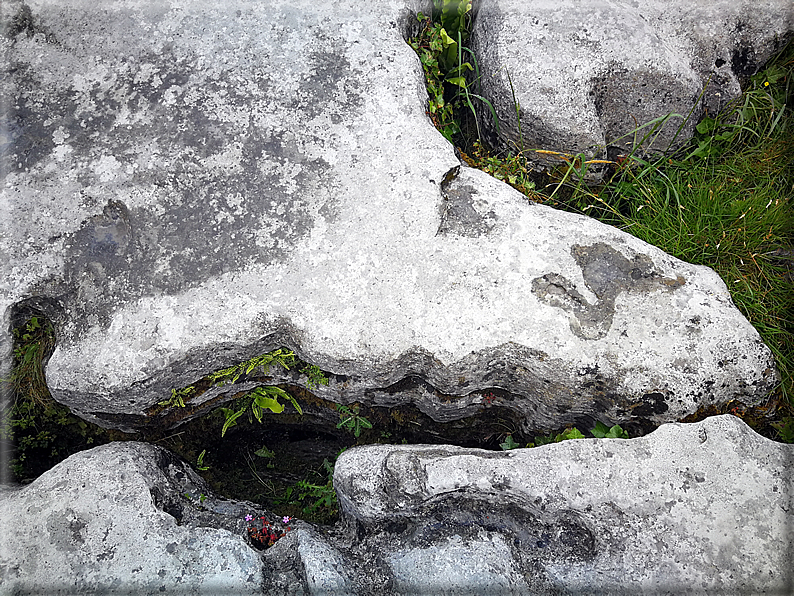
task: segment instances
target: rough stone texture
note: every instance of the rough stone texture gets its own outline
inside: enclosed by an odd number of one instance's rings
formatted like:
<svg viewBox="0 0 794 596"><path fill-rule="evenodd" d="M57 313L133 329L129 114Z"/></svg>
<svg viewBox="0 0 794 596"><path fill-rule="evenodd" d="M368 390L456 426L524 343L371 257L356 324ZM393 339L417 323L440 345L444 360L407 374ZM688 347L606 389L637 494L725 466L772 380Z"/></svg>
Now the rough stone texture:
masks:
<svg viewBox="0 0 794 596"><path fill-rule="evenodd" d="M369 446L345 451L337 461L334 479L344 517L360 539L359 549L374 551L391 571L397 593L426 594L695 594L790 594L794 585L794 511L790 472L794 457L794 446L774 443L757 435L736 417L722 415L693 425L669 424L640 439L571 440L550 446L499 453L443 446Z"/></svg>
<svg viewBox="0 0 794 596"><path fill-rule="evenodd" d="M774 443L757 435L737 418L722 415L696 424L666 424L645 437L630 440L596 439L569 441L537 448L498 452L442 446L376 445L349 449L337 460L334 479L343 518L334 528L315 528L303 521L290 522L292 529L265 552L254 551L243 539L246 513L273 517L244 502L225 501L213 495L189 467L160 447L131 442L107 445L74 455L26 487L0 489L0 594L154 594L163 592L203 595L262 593L272 595L525 595L574 594L647 595L714 594L790 594L794 585L794 520L791 471L794 446Z"/></svg>
<svg viewBox="0 0 794 596"><path fill-rule="evenodd" d="M703 114L713 115L740 94L740 86L781 47L794 30L794 13L790 0L715 0L704 2L669 0L586 2L579 0L484 0L479 3L471 44L477 55L484 95L493 102L501 125L497 136L490 114L483 109L482 118L487 129L502 145L523 147L574 154L583 153L589 158L614 158L627 154L651 129L628 135L640 126L671 113L679 114L642 144L643 151L667 150L687 115L693 113L678 135L675 146L690 138ZM559 165L561 160L535 153L538 165ZM517 123L513 93L521 109L521 135Z"/></svg>
<svg viewBox="0 0 794 596"><path fill-rule="evenodd" d="M128 594L262 594L262 566L258 553L244 542L244 515L254 510L244 504L219 500L213 497L193 471L167 451L144 443L113 443L71 456L26 487L0 490L0 523L3 539L0 543L0 594L70 595L79 593ZM196 505L201 494L208 495L199 511ZM196 501L187 500L184 493L189 493Z"/></svg>
<svg viewBox="0 0 794 596"><path fill-rule="evenodd" d="M6 139L0 207L0 310L3 314L0 353L9 361L9 322L24 305L40 306L56 323L59 342L46 370L53 396L86 418L129 430L147 423L144 410L211 372L285 344L335 377L317 394L339 403L414 404L437 421L464 418L485 408L484 390L504 389L495 405L513 409L518 427L554 429L583 417L621 423L639 419L655 424L680 418L705 405L739 399L749 405L761 399L776 380L771 353L731 302L727 288L711 270L685 264L607 225L533 204L512 189L480 172L464 169L425 115L426 93L418 58L403 40L420 4L404 1L368 3L279 0L212 3L119 0L97 9L95 2L39 0L3 3L8 25L2 43L10 70L3 82Z"/></svg>

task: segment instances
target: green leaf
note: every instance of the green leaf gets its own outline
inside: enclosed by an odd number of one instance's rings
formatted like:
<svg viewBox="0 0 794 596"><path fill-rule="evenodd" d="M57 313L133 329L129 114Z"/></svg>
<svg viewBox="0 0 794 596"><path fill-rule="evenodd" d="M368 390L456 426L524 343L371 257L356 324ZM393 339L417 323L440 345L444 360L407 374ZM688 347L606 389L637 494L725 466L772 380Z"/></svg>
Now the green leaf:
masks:
<svg viewBox="0 0 794 596"><path fill-rule="evenodd" d="M197 466L196 466L198 470L203 471L209 470L209 466L205 466L204 463L204 458L206 454L206 450L202 450L197 459Z"/></svg>
<svg viewBox="0 0 794 596"><path fill-rule="evenodd" d="M279 402L277 398L268 396L265 392L260 392L255 394L254 404L263 409L268 409L277 414L283 412L285 406ZM259 388L254 391L258 391L262 388Z"/></svg>
<svg viewBox="0 0 794 596"><path fill-rule="evenodd" d="M696 129L698 133L703 134L707 134L714 130L716 126L716 122L713 118L705 117L701 122L697 124Z"/></svg>
<svg viewBox="0 0 794 596"><path fill-rule="evenodd" d="M472 93L470 93L471 96L481 101L486 104L489 109L493 119L495 127L497 134L500 130L499 120L495 110L491 102L487 99L479 95Z"/></svg>
<svg viewBox="0 0 794 596"><path fill-rule="evenodd" d="M629 438L628 433L624 430L618 425L614 425L614 426L610 428L608 432L605 434L605 438L614 438L627 439Z"/></svg>
<svg viewBox="0 0 794 596"><path fill-rule="evenodd" d="M555 435L551 434L547 436L535 436L535 440L534 442L536 446L540 446L555 443Z"/></svg>
<svg viewBox="0 0 794 596"><path fill-rule="evenodd" d="M270 450L265 446L263 446L263 447L253 453L256 455L263 458L274 458L276 453Z"/></svg>
<svg viewBox="0 0 794 596"><path fill-rule="evenodd" d="M595 428L591 430L592 435L597 438L604 438L607 432L609 432L609 428L605 424L600 421L597 421Z"/></svg>
<svg viewBox="0 0 794 596"><path fill-rule="evenodd" d="M222 410L226 416L226 420L223 426L222 431L222 437L225 436L225 432L230 428L235 425L236 425L236 421L240 416L244 414L248 407L243 407L242 409L236 412L222 407Z"/></svg>
<svg viewBox="0 0 794 596"><path fill-rule="evenodd" d="M567 429L560 434L559 434L557 438L559 441L577 439L582 439L586 437L575 427L573 428Z"/></svg>
<svg viewBox="0 0 794 596"><path fill-rule="evenodd" d="M501 450L510 450L515 449L520 447L520 444L515 442L511 434L508 434L504 442L500 443Z"/></svg>
<svg viewBox="0 0 794 596"><path fill-rule="evenodd" d="M447 31L443 27L440 31L440 36L443 43L445 47L448 46L453 45L457 46L457 41L448 35Z"/></svg>
<svg viewBox="0 0 794 596"><path fill-rule="evenodd" d="M590 430L594 437L599 438L615 438L628 439L629 437L627 432L618 425L615 425L610 428L598 420L594 429Z"/></svg>

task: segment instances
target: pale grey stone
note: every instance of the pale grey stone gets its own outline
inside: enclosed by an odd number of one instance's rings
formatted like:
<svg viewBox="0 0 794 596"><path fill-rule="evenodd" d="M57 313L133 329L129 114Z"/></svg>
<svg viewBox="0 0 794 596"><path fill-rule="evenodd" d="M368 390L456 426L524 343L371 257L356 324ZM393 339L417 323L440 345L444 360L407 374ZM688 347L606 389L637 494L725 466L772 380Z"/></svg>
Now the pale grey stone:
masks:
<svg viewBox="0 0 794 596"><path fill-rule="evenodd" d="M0 594L70 595L80 593L125 595L174 593L197 594L262 594L263 581L261 559L243 540L243 514L251 510L242 505L217 500L190 468L161 448L133 442L115 443L75 454L27 486L0 491L0 523L3 539L0 543Z"/></svg>
<svg viewBox="0 0 794 596"><path fill-rule="evenodd" d="M4 362L10 354L8 323L26 306L40 306L57 325L58 343L45 372L54 397L82 416L108 426L133 430L148 423L145 410L212 372L285 344L333 376L316 394L337 403L413 404L437 422L467 418L493 405L511 409L518 430L533 431L600 419L651 427L733 399L752 405L762 400L777 380L771 353L733 304L726 286L712 270L683 263L627 234L593 220L532 204L506 184L462 166L425 114L427 96L418 58L404 40L421 5L407 0L375 3L278 0L211 3L122 0L101 7L85 0L4 3L4 14L14 15L2 43L12 71L3 81L8 139L0 198L0 305ZM482 393L496 388L510 397L488 405ZM297 375L272 378L300 382Z"/></svg>
<svg viewBox="0 0 794 596"><path fill-rule="evenodd" d="M376 548L383 549L404 593L468 593L467 579L492 587L495 593L548 594L712 594L789 593L794 580L790 563L794 554L794 515L790 472L794 457L794 446L769 442L733 416L718 416L696 424L666 424L643 438L570 440L547 446L499 453L446 446L368 446L345 451L336 462L334 481L344 516ZM438 575L421 573L448 554L455 561L454 572L442 564Z"/></svg>
<svg viewBox="0 0 794 596"><path fill-rule="evenodd" d="M563 160L531 151L537 149L601 159L628 155L636 145L643 151L656 152L676 147L691 137L702 115L714 115L740 94L742 84L781 48L794 30L794 11L789 0L714 0L710 1L666 0L587 2L579 0L484 0L479 2L471 44L477 56L483 94L491 101L498 115L500 130L497 135L491 113L481 105L482 124L503 147L526 149L525 155L540 166L561 165ZM636 128L673 113L677 114L651 135L651 126L635 132ZM516 115L516 101L520 107L521 130Z"/></svg>

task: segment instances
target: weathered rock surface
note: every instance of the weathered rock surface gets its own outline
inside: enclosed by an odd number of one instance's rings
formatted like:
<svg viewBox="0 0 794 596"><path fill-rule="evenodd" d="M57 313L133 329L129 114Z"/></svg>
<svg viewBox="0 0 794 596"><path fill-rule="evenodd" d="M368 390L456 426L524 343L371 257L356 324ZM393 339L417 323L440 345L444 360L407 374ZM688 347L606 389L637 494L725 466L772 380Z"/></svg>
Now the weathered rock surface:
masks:
<svg viewBox="0 0 794 596"><path fill-rule="evenodd" d="M794 553L791 469L794 447L763 439L735 417L722 415L696 424L666 424L645 437L630 440L596 439L569 441L537 448L498 452L442 446L376 445L350 449L338 458L334 479L343 517L337 527L321 529L299 521L272 547L259 553L245 543L245 515L254 512L250 504L217 499L187 466L159 447L133 442L110 444L72 456L26 487L0 490L0 593L52 594L97 591L108 594L151 594L182 589L186 594L448 594L617 594L789 594L794 583L790 562Z"/></svg>
<svg viewBox="0 0 794 596"><path fill-rule="evenodd" d="M497 135L490 115L483 109L483 122L494 138L507 147L548 150L601 159L627 155L640 142L644 151L663 151L690 138L703 114L713 115L739 95L741 86L783 45L794 29L794 11L789 0L691 2L687 0L659 0L586 3L578 0L491 0L479 2L471 45L476 52L485 96L491 100L499 117L500 131ZM660 130L644 139L651 127L630 135L638 127L672 113L681 115L670 119ZM559 165L562 161L547 155L535 154L538 165ZM517 121L513 91L521 112L521 131Z"/></svg>
<svg viewBox="0 0 794 596"><path fill-rule="evenodd" d="M211 372L285 344L335 377L316 393L335 402L414 403L435 420L460 419L493 405L513 409L518 427L554 429L587 417L613 422L675 420L709 403L758 402L776 381L772 355L732 303L725 285L711 270L686 264L618 230L586 218L528 203L521 194L480 172L464 169L425 115L426 95L418 59L403 39L418 6L406 0L387 3L266 1L209 3L120 0L97 10L94 2L37 0L3 4L9 25L2 42L11 73L3 81L7 142L0 199L0 310L3 314L2 355L10 355L9 321L22 305L36 304L56 322L59 342L46 370L53 395L83 417L129 430L147 424L146 409ZM503 390L495 404L485 403L484 391Z"/></svg>
<svg viewBox="0 0 794 596"><path fill-rule="evenodd" d="M244 516L254 510L244 504L216 500L193 471L164 449L142 443L112 443L73 455L26 487L0 491L0 521L3 539L0 543L0 594L43 594L47 595L87 593L122 594L262 594L263 577L260 557L244 540ZM202 494L210 496L200 503L205 511L196 508ZM193 503L184 496L190 493Z"/></svg>
<svg viewBox="0 0 794 596"><path fill-rule="evenodd" d="M445 594L728 594L790 593L794 580L791 562L794 555L791 466L794 461L794 446L777 444L761 437L734 416L719 416L694 425L666 424L644 438L629 440L575 440L544 447L499 453L440 446L369 446L344 452L337 461L334 480L343 513L362 540L356 547L387 563L396 593Z"/></svg>

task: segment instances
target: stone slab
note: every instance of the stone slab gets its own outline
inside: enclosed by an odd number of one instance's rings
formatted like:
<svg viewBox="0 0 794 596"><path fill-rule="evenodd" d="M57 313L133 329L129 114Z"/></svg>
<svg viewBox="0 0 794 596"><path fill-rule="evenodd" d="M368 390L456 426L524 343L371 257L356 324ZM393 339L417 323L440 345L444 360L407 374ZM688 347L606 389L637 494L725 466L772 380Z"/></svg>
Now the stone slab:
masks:
<svg viewBox="0 0 794 596"><path fill-rule="evenodd" d="M142 443L120 442L75 454L29 485L17 488L3 487L0 491L0 523L3 539L0 543L0 594L39 594L48 596L77 594L150 595L169 593L200 594L262 594L262 566L258 553L243 540L243 514L252 510L241 504L217 501L188 466L163 449ZM197 502L204 493L201 509L218 511L214 514L202 512L184 496L187 492ZM224 519L223 523L208 521L209 517Z"/></svg>
<svg viewBox="0 0 794 596"><path fill-rule="evenodd" d="M588 159L616 159L638 149L640 154L678 147L692 136L696 124L707 114L712 116L740 95L741 88L758 69L783 46L794 30L794 11L788 0L713 0L709 1L665 0L590 2L578 0L489 0L478 3L471 44L477 56L484 96L491 101L499 117L500 129L497 134L491 115L483 108L482 123L499 146L526 149L526 155L540 167L561 165L563 160L531 151L537 149L576 155L582 153ZM677 114L645 139L652 127L636 129L669 114ZM520 106L521 130L517 119L514 96Z"/></svg>
<svg viewBox="0 0 794 596"><path fill-rule="evenodd" d="M484 410L486 390L501 389L520 429L557 428L581 418L659 424L735 398L750 405L761 401L777 379L771 353L731 301L726 287L712 270L686 264L610 226L530 203L511 187L462 166L425 114L426 94L418 58L404 41L421 6L407 0L373 4L233 0L223 3L120 0L102 6L82 0L4 3L11 25L2 41L11 75L3 80L8 138L0 197L0 308L4 322L0 348L7 365L10 353L9 323L23 306L38 306L55 322L59 342L45 372L54 397L85 418L130 431L147 424L146 409L209 373L283 345L332 374L331 383L316 393L337 403L415 404L435 420L459 419Z"/></svg>
<svg viewBox="0 0 794 596"><path fill-rule="evenodd" d="M336 462L334 481L343 514L359 539L383 558L401 583L401 593L472 593L561 594L588 593L633 596L637 594L785 594L794 584L791 561L794 556L794 498L791 471L794 460L794 446L775 443L761 437L734 416L718 416L696 424L668 424L640 439L586 439L500 453L443 446L368 446L345 451ZM439 572L421 573L416 570L432 568L439 561Z"/></svg>

